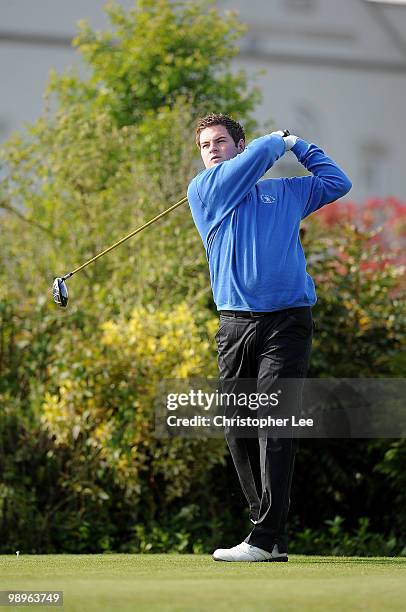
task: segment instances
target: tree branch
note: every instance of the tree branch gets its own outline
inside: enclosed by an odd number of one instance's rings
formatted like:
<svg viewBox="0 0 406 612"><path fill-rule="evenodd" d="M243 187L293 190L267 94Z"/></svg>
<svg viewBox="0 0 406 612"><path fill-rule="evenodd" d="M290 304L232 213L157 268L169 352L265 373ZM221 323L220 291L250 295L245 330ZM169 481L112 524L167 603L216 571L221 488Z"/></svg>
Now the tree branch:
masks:
<svg viewBox="0 0 406 612"><path fill-rule="evenodd" d="M30 219L26 217L19 211L8 204L4 200L0 200L0 208L1 208L15 215L20 219L29 224L37 228L46 233L53 238L55 239L58 237L48 228L47 228L38 222L34 220Z"/></svg>

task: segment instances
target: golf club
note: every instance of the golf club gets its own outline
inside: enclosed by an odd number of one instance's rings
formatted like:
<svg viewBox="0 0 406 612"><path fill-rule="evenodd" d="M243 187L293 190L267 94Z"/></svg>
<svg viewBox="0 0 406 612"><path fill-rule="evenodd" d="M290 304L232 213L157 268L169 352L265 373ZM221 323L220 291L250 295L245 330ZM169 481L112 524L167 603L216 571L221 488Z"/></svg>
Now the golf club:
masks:
<svg viewBox="0 0 406 612"><path fill-rule="evenodd" d="M117 242L94 257L69 273L64 276L55 278L53 283L52 292L54 301L59 307L64 308L67 306L69 296L67 287L65 281L84 268L101 257L120 245L127 240L143 230L182 204L188 200L186 196L180 200L169 208L161 213Z"/></svg>
<svg viewBox="0 0 406 612"><path fill-rule="evenodd" d="M53 282L52 293L54 301L59 307L64 308L67 306L69 296L67 287L65 281L87 266L112 250L127 240L143 230L182 204L187 201L187 196L186 196L166 210L159 214L155 217L123 238L119 241L103 251L71 272L62 277L56 277ZM286 129L282 130L284 138L290 135L290 131Z"/></svg>

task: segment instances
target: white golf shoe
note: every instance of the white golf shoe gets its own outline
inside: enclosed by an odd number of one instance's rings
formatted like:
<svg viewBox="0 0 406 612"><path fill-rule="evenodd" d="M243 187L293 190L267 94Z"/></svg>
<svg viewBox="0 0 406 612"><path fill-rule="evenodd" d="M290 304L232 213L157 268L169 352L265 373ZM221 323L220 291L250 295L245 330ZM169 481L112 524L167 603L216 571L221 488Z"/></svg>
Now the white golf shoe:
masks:
<svg viewBox="0 0 406 612"><path fill-rule="evenodd" d="M281 562L288 561L288 557L287 553L279 553L278 545L276 543L273 548L272 553L251 545L243 541L242 543L229 549L218 549L213 552L213 559L216 561L241 562L266 562L279 561Z"/></svg>

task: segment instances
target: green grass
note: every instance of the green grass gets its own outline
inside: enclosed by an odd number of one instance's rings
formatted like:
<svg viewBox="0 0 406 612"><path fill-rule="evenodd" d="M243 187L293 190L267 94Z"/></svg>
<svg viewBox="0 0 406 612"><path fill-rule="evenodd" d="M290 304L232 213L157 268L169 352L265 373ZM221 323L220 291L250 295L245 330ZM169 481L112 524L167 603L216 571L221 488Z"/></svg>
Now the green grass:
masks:
<svg viewBox="0 0 406 612"><path fill-rule="evenodd" d="M360 558L291 556L288 563L228 563L214 562L208 555L148 555L107 554L103 555L40 555L0 556L0 590L64 590L64 610L81 612L130 611L156 612L179 611L230 611L234 612L294 610L309 611L376 611L405 610L406 594L406 558Z"/></svg>

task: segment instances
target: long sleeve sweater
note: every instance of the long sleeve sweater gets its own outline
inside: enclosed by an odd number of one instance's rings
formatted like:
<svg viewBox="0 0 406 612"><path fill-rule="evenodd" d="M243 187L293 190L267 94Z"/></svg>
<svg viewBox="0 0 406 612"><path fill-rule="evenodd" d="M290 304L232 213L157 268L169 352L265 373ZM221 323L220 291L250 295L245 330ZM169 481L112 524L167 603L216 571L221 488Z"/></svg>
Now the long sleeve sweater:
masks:
<svg viewBox="0 0 406 612"><path fill-rule="evenodd" d="M192 215L206 251L214 300L219 310L233 310L267 312L293 307L314 305L317 299L313 280L306 270L306 261L299 235L301 220L328 203L345 195L353 185L345 173L317 146L298 139L292 150L298 160L313 175L304 177L260 179L285 152L285 145L281 136L266 135L251 142L242 153L200 173L191 181L187 193Z"/></svg>

